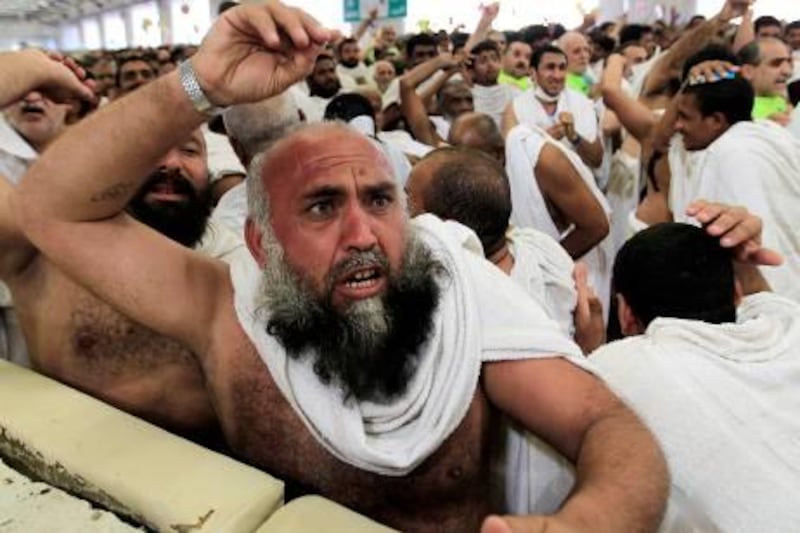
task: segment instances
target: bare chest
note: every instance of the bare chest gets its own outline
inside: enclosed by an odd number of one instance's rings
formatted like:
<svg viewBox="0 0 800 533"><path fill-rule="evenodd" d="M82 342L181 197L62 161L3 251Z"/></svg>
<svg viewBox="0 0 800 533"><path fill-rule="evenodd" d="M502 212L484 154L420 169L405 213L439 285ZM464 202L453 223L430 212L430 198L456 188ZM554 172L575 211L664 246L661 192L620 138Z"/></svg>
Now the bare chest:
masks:
<svg viewBox="0 0 800 533"><path fill-rule="evenodd" d="M271 378L268 369L251 353L239 367L249 371L239 372L233 383L232 407L238 420L230 443L235 450L251 463L288 482L288 493L298 490L321 494L393 527L406 531L476 531L479 527L480 521L489 511L489 475L492 446L490 440L492 417L488 403L480 389L475 395L468 414L457 429L432 456L410 474L403 477L386 477L360 470L338 460L319 444L283 397Z"/></svg>

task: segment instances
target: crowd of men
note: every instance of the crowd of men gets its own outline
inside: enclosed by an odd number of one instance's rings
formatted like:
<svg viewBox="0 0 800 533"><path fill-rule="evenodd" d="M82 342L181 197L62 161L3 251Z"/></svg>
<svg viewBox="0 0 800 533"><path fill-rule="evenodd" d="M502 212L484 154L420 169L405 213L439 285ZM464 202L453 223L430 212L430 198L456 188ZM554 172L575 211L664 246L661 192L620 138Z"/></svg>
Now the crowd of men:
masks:
<svg viewBox="0 0 800 533"><path fill-rule="evenodd" d="M717 15L643 25L587 18L578 29L533 24L510 32L492 27L501 6L486 5L473 32L402 34L372 12L349 37L329 30L302 11L272 0L262 5L225 4L201 46L91 52L72 57L32 49L0 55L0 357L34 369L160 426L254 465L286 481L289 496L316 492L403 531L793 531L800 522L800 422L800 197L800 23L754 16L747 0L726 0Z"/></svg>

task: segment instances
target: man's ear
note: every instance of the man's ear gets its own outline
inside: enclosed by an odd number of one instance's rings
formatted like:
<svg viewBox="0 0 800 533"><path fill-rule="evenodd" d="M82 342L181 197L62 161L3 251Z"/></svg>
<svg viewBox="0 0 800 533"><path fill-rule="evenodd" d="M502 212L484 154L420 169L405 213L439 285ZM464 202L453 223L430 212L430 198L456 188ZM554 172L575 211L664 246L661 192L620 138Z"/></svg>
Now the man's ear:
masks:
<svg viewBox="0 0 800 533"><path fill-rule="evenodd" d="M616 296L617 298L617 311L621 332L626 336L631 336L638 335L644 332L644 328L639 320L634 314L631 308L628 304L623 295L618 293Z"/></svg>
<svg viewBox="0 0 800 533"><path fill-rule="evenodd" d="M745 64L740 67L739 74L748 81L752 81L755 73L755 68L753 65Z"/></svg>
<svg viewBox="0 0 800 533"><path fill-rule="evenodd" d="M249 216L245 222L244 232L246 245L252 256L260 267L264 267L267 261L267 257L262 245L263 231Z"/></svg>
<svg viewBox="0 0 800 533"><path fill-rule="evenodd" d="M705 118L705 119L717 134L718 136L725 132L730 126L728 120L723 113L719 112L715 112Z"/></svg>

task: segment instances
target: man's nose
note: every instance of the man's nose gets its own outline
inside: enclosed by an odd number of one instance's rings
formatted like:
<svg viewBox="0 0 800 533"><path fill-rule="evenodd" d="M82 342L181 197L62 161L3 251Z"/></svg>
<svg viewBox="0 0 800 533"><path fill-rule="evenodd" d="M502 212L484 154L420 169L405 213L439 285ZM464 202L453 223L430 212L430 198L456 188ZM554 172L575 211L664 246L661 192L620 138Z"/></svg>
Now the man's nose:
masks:
<svg viewBox="0 0 800 533"><path fill-rule="evenodd" d="M377 244L377 238L372 227L370 215L359 205L354 205L346 209L342 225L342 242L347 249L366 250L370 249Z"/></svg>
<svg viewBox="0 0 800 533"><path fill-rule="evenodd" d="M176 169L181 168L181 160L179 152L177 149L172 149L159 159L157 163L157 168L170 169Z"/></svg>

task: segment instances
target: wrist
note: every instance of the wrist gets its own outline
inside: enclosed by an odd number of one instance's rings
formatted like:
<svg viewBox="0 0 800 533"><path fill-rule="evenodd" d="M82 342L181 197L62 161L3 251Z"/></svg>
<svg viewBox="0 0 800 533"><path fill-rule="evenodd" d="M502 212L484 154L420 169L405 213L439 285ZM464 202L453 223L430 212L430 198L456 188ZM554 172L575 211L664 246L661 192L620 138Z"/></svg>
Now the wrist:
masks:
<svg viewBox="0 0 800 533"><path fill-rule="evenodd" d="M183 91L196 111L210 117L221 113L225 108L216 105L209 97L206 89L197 74L190 59L187 59L178 65L177 71L180 84Z"/></svg>

